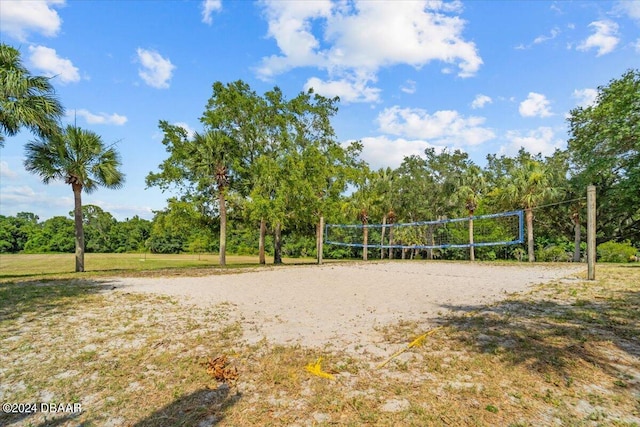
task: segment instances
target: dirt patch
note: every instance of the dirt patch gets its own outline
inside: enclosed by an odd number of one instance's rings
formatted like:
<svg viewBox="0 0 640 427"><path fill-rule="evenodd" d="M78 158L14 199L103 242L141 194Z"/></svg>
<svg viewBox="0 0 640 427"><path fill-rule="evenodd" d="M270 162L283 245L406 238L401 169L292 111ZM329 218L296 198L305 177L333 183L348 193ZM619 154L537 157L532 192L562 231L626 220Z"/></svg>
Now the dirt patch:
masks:
<svg viewBox="0 0 640 427"><path fill-rule="evenodd" d="M202 277L156 278L123 278L114 283L120 292L138 292L168 295L181 298L185 303L206 306L226 303L231 318L240 321L243 331L243 339L252 344L264 339L271 343L288 345L297 344L307 347L334 347L384 355L388 350L377 345L383 340L379 331L386 326L403 320L423 322L426 326L434 324L439 317L458 311L468 311L505 298L509 294L526 291L534 284L542 283L583 272L585 265L502 265L430 262L381 262L337 265L285 267L239 274Z"/></svg>

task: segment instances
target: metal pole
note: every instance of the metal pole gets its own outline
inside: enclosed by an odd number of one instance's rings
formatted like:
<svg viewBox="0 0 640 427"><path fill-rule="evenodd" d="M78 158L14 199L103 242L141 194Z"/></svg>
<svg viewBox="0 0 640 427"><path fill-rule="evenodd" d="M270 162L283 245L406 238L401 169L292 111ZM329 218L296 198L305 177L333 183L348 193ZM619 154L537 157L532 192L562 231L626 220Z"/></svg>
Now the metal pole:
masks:
<svg viewBox="0 0 640 427"><path fill-rule="evenodd" d="M588 271L587 280L595 280L596 249L596 187L590 184L587 188L587 255Z"/></svg>

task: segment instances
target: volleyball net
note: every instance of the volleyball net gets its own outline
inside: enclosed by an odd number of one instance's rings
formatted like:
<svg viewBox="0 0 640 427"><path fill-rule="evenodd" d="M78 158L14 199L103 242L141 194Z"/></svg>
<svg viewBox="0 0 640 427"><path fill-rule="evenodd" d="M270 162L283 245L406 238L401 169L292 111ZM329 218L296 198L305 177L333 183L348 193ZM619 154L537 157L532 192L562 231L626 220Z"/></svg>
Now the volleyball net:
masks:
<svg viewBox="0 0 640 427"><path fill-rule="evenodd" d="M437 249L477 247L520 244L524 242L524 218L523 211L515 211L461 218L407 223L379 224L325 224L325 243L339 246L390 249Z"/></svg>

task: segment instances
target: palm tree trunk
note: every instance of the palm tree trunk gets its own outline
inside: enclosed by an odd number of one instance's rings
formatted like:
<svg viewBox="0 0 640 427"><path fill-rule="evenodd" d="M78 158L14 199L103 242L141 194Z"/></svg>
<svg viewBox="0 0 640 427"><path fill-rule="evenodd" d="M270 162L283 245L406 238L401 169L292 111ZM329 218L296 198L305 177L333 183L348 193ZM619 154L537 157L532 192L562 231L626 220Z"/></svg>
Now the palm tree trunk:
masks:
<svg viewBox="0 0 640 427"><path fill-rule="evenodd" d="M474 245L474 226L472 216L473 218L473 212L471 211L468 213L470 214L469 225L469 241L470 245L469 249L470 261L474 261L475 259L475 253L473 243Z"/></svg>
<svg viewBox="0 0 640 427"><path fill-rule="evenodd" d="M384 259L384 239L385 235L386 227L385 227L387 219L387 215L385 214L384 213L382 221L381 240L380 259Z"/></svg>
<svg viewBox="0 0 640 427"><path fill-rule="evenodd" d="M393 226L391 226L389 232L389 246L392 246L393 246L394 242L393 232L394 230ZM394 259L394 249L391 247L389 249L388 255L389 259Z"/></svg>
<svg viewBox="0 0 640 427"><path fill-rule="evenodd" d="M528 262L535 262L535 253L533 229L533 215L532 208L525 208L525 217L527 229L527 234L528 256Z"/></svg>
<svg viewBox="0 0 640 427"><path fill-rule="evenodd" d="M84 272L84 252L85 252L83 223L82 206L81 197L82 185L73 182L72 188L74 195L74 210L75 232L75 272Z"/></svg>
<svg viewBox="0 0 640 427"><path fill-rule="evenodd" d="M219 254L219 266L226 266L226 234L227 214L226 210L225 189L223 186L218 192L219 209L220 217Z"/></svg>
<svg viewBox="0 0 640 427"><path fill-rule="evenodd" d="M266 264L265 251L265 246L266 224L266 220L262 217L260 221L259 242L259 263L262 265Z"/></svg>
<svg viewBox="0 0 640 427"><path fill-rule="evenodd" d="M274 235L274 264L282 264L282 257L281 252L282 248L281 235L281 225L278 221L275 226Z"/></svg>
<svg viewBox="0 0 640 427"><path fill-rule="evenodd" d="M363 252L362 257L363 255L363 261L367 261L368 259L368 226L367 224L363 224Z"/></svg>
<svg viewBox="0 0 640 427"><path fill-rule="evenodd" d="M580 217L578 212L575 212L572 217L574 224L574 249L573 262L580 262L581 254L580 248L581 238L581 232Z"/></svg>

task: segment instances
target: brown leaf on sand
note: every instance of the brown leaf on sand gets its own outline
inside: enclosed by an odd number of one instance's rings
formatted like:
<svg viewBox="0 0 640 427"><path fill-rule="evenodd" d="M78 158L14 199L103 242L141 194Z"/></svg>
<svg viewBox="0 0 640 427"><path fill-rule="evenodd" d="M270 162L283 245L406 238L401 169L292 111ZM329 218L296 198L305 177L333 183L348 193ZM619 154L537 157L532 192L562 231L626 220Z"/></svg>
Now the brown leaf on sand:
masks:
<svg viewBox="0 0 640 427"><path fill-rule="evenodd" d="M220 382L227 383L232 383L238 380L238 372L236 367L232 366L227 366L228 359L226 355L222 355L215 358L209 358L205 364L207 373L215 379Z"/></svg>

